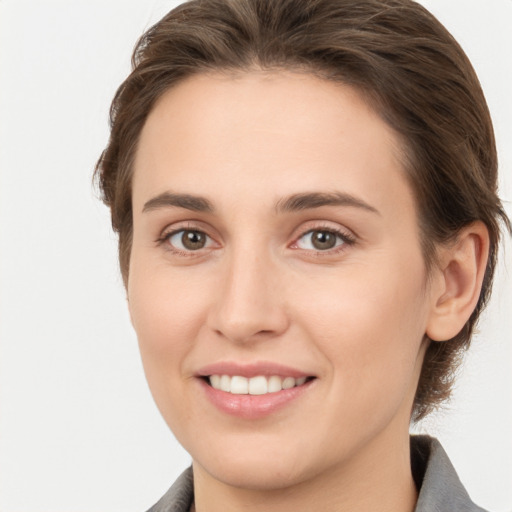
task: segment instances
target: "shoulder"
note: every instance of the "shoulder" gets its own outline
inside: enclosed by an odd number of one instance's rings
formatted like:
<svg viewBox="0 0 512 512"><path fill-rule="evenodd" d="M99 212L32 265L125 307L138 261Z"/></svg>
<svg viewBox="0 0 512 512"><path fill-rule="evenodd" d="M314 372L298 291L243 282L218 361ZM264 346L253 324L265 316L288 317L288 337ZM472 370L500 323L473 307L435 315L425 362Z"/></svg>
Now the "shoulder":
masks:
<svg viewBox="0 0 512 512"><path fill-rule="evenodd" d="M419 492L418 502L414 512L436 512L440 511L461 512L487 512L473 503L458 476L446 453L440 443L435 439L428 436L411 436L411 464L413 473Z"/></svg>

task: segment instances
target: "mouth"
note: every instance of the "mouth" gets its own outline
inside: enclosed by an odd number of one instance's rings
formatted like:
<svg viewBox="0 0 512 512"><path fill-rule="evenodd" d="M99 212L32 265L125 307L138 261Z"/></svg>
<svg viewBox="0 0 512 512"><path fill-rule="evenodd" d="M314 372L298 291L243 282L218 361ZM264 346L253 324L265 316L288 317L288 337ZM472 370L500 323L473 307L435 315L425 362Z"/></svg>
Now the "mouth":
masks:
<svg viewBox="0 0 512 512"><path fill-rule="evenodd" d="M220 361L206 366L199 369L196 375L206 398L220 411L229 415L248 420L254 420L266 418L279 411L288 409L293 404L299 404L302 396L310 396L318 377L307 371L270 361L257 361L249 363L241 363L233 361Z"/></svg>
<svg viewBox="0 0 512 512"><path fill-rule="evenodd" d="M291 376L269 375L257 375L250 378L238 375L231 376L226 374L215 374L202 377L206 383L214 389L235 395L267 395L302 386L316 378L312 376L303 376L296 378Z"/></svg>

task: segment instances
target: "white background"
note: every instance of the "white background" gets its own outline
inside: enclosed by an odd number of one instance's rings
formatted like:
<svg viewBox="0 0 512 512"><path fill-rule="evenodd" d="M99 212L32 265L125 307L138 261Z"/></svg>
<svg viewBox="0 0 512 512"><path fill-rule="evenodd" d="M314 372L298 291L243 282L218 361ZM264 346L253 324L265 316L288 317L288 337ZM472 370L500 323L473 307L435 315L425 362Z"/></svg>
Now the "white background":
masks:
<svg viewBox="0 0 512 512"><path fill-rule="evenodd" d="M107 114L112 95L129 70L130 51L141 33L177 3L163 0L72 1L0 0L0 497L1 512L143 511L156 501L190 460L178 445L159 416L145 384L134 334L129 324L123 288L117 268L115 237L110 230L108 213L91 188L92 169L108 137ZM497 512L512 512L512 278L501 265L493 300L465 366L452 405L420 427L440 437L470 494L479 504ZM463 45L479 74L494 118L501 163L501 196L509 202L512 198L512 0L423 0ZM507 267L512 269L509 246Z"/></svg>

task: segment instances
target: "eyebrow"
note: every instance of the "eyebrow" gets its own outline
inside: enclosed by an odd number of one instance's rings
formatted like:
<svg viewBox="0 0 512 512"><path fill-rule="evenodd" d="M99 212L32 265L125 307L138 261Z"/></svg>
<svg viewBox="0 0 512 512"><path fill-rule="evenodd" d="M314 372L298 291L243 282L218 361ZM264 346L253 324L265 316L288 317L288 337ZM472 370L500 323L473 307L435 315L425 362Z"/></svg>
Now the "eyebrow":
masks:
<svg viewBox="0 0 512 512"><path fill-rule="evenodd" d="M358 208L380 215L378 210L364 201L350 194L339 192L313 192L309 193L303 193L295 194L283 199L279 200L276 205L276 211L281 212L290 212L318 208L324 206L345 206Z"/></svg>
<svg viewBox="0 0 512 512"><path fill-rule="evenodd" d="M350 194L339 192L308 192L295 194L281 199L276 203L275 208L278 213L302 211L309 209L319 208L323 206L344 206L360 208L367 211L381 215L377 209L360 199ZM197 212L213 213L215 210L211 202L206 198L189 194L182 194L169 192L165 192L147 201L143 207L143 213L159 209L173 207L177 207Z"/></svg>
<svg viewBox="0 0 512 512"><path fill-rule="evenodd" d="M164 192L146 202L142 210L143 213L163 208L174 207L182 208L193 211L211 213L214 211L213 204L205 198L189 194L181 194L169 192Z"/></svg>

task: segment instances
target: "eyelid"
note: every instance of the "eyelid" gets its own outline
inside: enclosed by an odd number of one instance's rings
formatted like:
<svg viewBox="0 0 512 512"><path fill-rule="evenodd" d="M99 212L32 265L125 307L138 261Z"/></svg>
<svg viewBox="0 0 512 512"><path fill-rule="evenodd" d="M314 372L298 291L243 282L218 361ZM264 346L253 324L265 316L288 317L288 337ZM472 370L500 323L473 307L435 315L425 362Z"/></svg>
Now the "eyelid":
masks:
<svg viewBox="0 0 512 512"><path fill-rule="evenodd" d="M197 252L203 249L207 249L211 247L213 241L211 237L207 234L203 232L198 230L184 229L180 229L169 233L165 236L167 242L172 246L180 251L189 252ZM195 250L191 249L176 247L175 243L170 243L176 236L180 234L181 233L183 239L183 234L188 233L198 233L205 236L205 246Z"/></svg>
<svg viewBox="0 0 512 512"><path fill-rule="evenodd" d="M292 236L294 240L287 247L295 250L320 256L328 256L345 250L350 246L355 244L357 240L357 235L351 230L336 223L332 223L327 221L310 221L301 225ZM166 226L155 241L158 246L166 246L165 250L180 256L199 256L205 252L222 246L211 233L211 230L203 222L187 220ZM333 248L323 250L319 249L304 249L297 246L298 241L306 235L316 231L324 231L332 233L341 239L343 243L335 245ZM184 250L174 247L169 243L169 239L173 236L183 231L194 231L202 233L209 239L208 247L201 248L196 250Z"/></svg>
<svg viewBox="0 0 512 512"><path fill-rule="evenodd" d="M203 223L188 221L184 221L166 226L155 241L157 246L164 246L165 250L180 256L198 256L211 249L220 246L215 237L211 235L207 227L203 227ZM169 242L170 238L179 233L186 231L197 232L205 235L209 241L207 247L202 248L195 250L182 249L175 247Z"/></svg>
<svg viewBox="0 0 512 512"><path fill-rule="evenodd" d="M317 255L325 255L325 256L345 250L350 246L355 244L357 240L357 236L350 230L339 225L334 225L329 222L315 222L307 223L306 226L301 226L296 235L294 235L292 243L288 247L292 249L316 254ZM316 231L325 231L333 234L343 241L343 243L337 245L332 248L324 250L316 249L304 249L297 246L299 240L309 234Z"/></svg>

